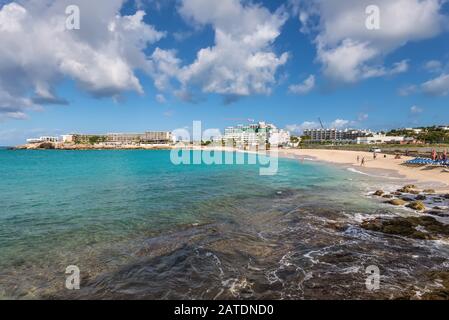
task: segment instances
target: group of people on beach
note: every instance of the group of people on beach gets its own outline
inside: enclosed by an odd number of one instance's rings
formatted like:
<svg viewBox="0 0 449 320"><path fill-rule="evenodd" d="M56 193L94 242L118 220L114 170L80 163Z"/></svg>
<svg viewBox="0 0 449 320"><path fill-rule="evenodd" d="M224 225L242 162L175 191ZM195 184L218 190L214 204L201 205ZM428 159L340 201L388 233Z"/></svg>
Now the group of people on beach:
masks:
<svg viewBox="0 0 449 320"><path fill-rule="evenodd" d="M357 159L357 164L360 164L360 166L365 166L366 162L366 158L364 157L360 157L358 154ZM373 160L376 160L378 156L378 154L375 150L373 153ZM384 155L384 158L386 158L386 155Z"/></svg>
<svg viewBox="0 0 449 320"><path fill-rule="evenodd" d="M431 157L433 161L437 161L437 160L441 161L445 161L448 160L447 154L447 150L445 149L443 153L439 154L437 152L434 148L431 153Z"/></svg>
<svg viewBox="0 0 449 320"><path fill-rule="evenodd" d="M434 148L431 153L431 159L434 161L445 161L449 160L447 150L443 150L445 151L441 153L438 153ZM365 166L366 162L366 158L361 156L357 155L357 164L360 164L360 166ZM376 160L378 156L377 152L373 152L373 160ZM398 154L396 154L395 159L401 159L401 156ZM405 154L408 155L408 149ZM386 155L384 155L384 158L386 158Z"/></svg>

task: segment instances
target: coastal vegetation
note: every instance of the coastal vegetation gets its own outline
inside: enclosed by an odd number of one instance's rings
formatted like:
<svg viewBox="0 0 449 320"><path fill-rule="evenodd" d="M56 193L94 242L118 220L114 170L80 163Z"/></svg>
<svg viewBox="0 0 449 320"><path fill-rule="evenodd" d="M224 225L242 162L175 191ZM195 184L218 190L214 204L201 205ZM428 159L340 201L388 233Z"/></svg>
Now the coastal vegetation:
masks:
<svg viewBox="0 0 449 320"><path fill-rule="evenodd" d="M106 142L106 137L102 136L92 136L90 137L89 138L89 143L92 145L98 144L99 143Z"/></svg>
<svg viewBox="0 0 449 320"><path fill-rule="evenodd" d="M403 136L412 137L419 141L421 141L427 144L449 144L449 130L445 127L441 127L433 126L431 127L421 127L413 129L394 129L386 133L389 136Z"/></svg>

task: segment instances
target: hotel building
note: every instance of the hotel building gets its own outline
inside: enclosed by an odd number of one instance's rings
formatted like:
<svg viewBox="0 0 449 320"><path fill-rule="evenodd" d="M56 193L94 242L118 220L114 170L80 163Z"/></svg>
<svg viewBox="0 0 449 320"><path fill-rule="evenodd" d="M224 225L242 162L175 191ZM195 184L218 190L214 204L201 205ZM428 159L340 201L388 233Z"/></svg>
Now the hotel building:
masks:
<svg viewBox="0 0 449 320"><path fill-rule="evenodd" d="M59 141L59 138L54 136L43 136L39 138L37 138L27 139L27 143L31 144L47 142L51 142L55 143Z"/></svg>
<svg viewBox="0 0 449 320"><path fill-rule="evenodd" d="M76 134L64 135L62 141L65 143L71 143L88 144L94 142L94 143L116 145L125 145L148 144L171 144L173 140L171 132L157 131L152 132L138 133L113 133L96 135L90 134Z"/></svg>
<svg viewBox="0 0 449 320"><path fill-rule="evenodd" d="M282 129L279 129L272 124L268 124L264 122L257 123L246 125L240 125L233 127L229 127L225 129L224 136L215 139L215 141L222 141L227 142L232 141L239 146L258 146L268 144L280 146L287 145L290 141L290 133Z"/></svg>
<svg viewBox="0 0 449 320"><path fill-rule="evenodd" d="M356 143L357 139L363 137L367 137L373 134L370 130L362 130L346 129L342 130L336 129L308 129L304 131L303 135L310 137L310 142L337 142Z"/></svg>

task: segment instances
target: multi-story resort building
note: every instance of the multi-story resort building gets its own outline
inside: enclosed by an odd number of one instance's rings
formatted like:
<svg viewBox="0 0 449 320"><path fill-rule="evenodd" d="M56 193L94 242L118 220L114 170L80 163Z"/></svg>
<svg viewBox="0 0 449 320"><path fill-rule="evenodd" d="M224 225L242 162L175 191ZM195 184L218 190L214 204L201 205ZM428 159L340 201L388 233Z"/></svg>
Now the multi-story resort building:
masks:
<svg viewBox="0 0 449 320"><path fill-rule="evenodd" d="M325 142L355 143L358 139L356 138L367 137L374 134L369 130L343 129L345 130L333 129L308 129L304 131L303 135L310 137L309 141L314 143Z"/></svg>
<svg viewBox="0 0 449 320"><path fill-rule="evenodd" d="M48 142L52 142L54 143L59 141L59 138L54 136L43 136L39 138L35 138L27 139L27 143L31 144L38 143Z"/></svg>
<svg viewBox="0 0 449 320"><path fill-rule="evenodd" d="M282 129L278 129L275 125L262 122L246 125L240 125L233 127L229 127L225 129L224 136L215 138L216 141L223 141L228 143L231 141L239 146L258 146L268 144L280 146L287 145L290 141L290 133Z"/></svg>
<svg viewBox="0 0 449 320"><path fill-rule="evenodd" d="M387 136L384 134L374 134L374 135L363 137L359 137L356 139L356 143L359 144L403 144L411 142L415 141L414 140L413 138L408 138L401 136Z"/></svg>
<svg viewBox="0 0 449 320"><path fill-rule="evenodd" d="M414 143L415 139L402 136L389 136L382 134L375 133L369 130L362 130L346 129L342 130L334 129L309 129L304 131L304 136L310 137L310 143L325 143L323 142L337 143L369 144L403 144Z"/></svg>
<svg viewBox="0 0 449 320"><path fill-rule="evenodd" d="M113 133L97 135L89 134L77 134L63 135L62 139L64 143L74 143L81 144L98 143L108 145L124 145L147 144L171 144L173 140L171 132L155 131L154 132L136 133Z"/></svg>

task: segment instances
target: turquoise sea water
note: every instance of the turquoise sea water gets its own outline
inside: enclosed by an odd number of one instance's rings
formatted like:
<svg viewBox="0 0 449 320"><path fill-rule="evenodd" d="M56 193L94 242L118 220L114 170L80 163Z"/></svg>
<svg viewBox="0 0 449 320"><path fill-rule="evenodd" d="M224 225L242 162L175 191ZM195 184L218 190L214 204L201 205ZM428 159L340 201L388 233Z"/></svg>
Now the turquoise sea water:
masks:
<svg viewBox="0 0 449 320"><path fill-rule="evenodd" d="M323 224L348 217L379 212L379 205L362 195L385 180L359 175L342 168L291 159L280 160L278 175L260 177L258 165L172 165L169 151L22 151L0 150L0 296L11 298L75 297L90 298L291 298L314 297L315 293L327 297L324 292L299 290L297 286L314 273L328 274L340 270L359 270L367 259L380 259L381 253L370 254L371 250L380 250L385 239L367 241L359 229L354 229L352 234L338 234L323 228ZM83 289L75 293L64 290L64 272L67 265L76 265L81 269ZM327 263L336 269L316 265L313 253L338 254L343 249L350 256L340 261L338 257ZM354 297L363 296L363 282L357 281L364 273L348 272L354 282ZM328 297L348 294L343 284L349 280L340 274L335 280L336 289Z"/></svg>

